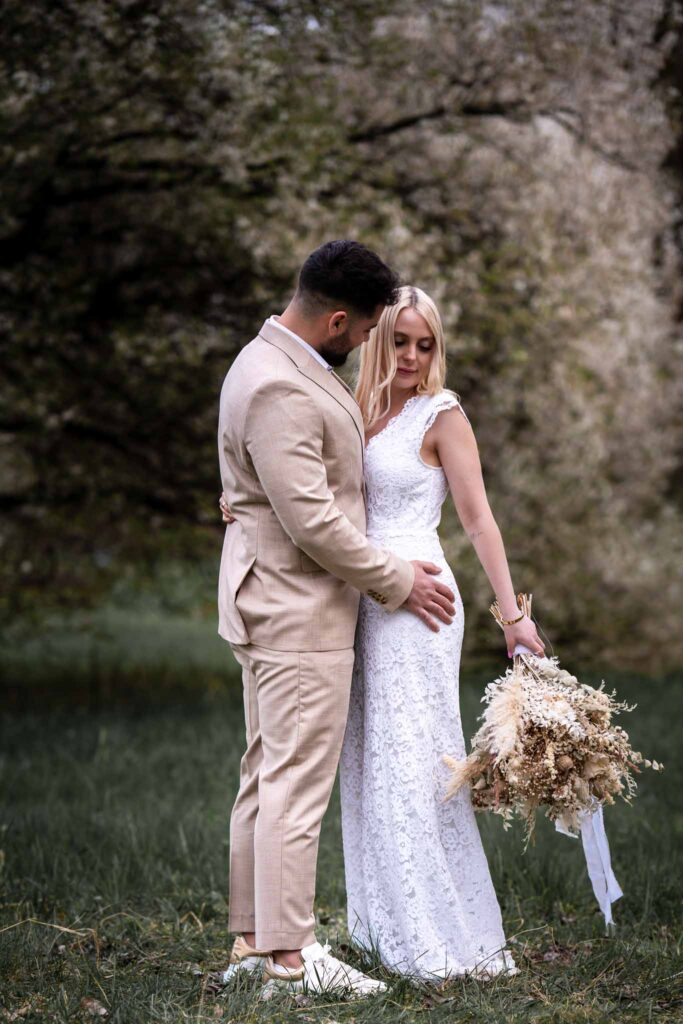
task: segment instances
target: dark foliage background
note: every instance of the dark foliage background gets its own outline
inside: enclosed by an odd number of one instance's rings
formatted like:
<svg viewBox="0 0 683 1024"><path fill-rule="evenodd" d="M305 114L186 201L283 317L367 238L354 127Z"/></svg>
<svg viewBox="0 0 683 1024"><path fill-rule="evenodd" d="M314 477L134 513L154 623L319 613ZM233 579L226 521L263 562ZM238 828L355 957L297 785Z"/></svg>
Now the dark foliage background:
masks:
<svg viewBox="0 0 683 1024"><path fill-rule="evenodd" d="M545 630L579 657L646 669L680 663L682 465L681 370L682 10L678 0L634 3L436 0L420 5L362 0L341 3L107 0L6 0L0 45L0 256L2 369L0 525L3 607L13 618L99 603L131 573L147 584L168 562L215 567L220 546L215 428L218 389L231 359L269 313L285 304L302 258L325 237L358 236L438 299L449 334L450 380L473 417L492 504L504 534L517 589L533 590ZM498 642L487 611L491 590L451 513L443 530L470 613L469 651L489 654ZM206 583L201 606L209 614L211 587Z"/></svg>

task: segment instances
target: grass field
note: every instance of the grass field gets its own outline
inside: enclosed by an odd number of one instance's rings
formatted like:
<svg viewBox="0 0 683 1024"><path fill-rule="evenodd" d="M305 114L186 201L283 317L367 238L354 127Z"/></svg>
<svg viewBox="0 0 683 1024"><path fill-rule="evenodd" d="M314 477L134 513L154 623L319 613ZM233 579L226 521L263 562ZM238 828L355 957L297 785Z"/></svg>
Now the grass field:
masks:
<svg viewBox="0 0 683 1024"><path fill-rule="evenodd" d="M608 808L606 820L615 871L626 895L615 905L616 933L607 938L587 877L580 842L557 835L542 820L536 844L523 854L520 829L504 833L499 820L479 819L508 935L523 972L510 980L456 982L440 990L395 982L386 996L353 1004L330 1000L259 1003L257 990L247 982L219 995L211 975L225 964L230 944L226 928L228 821L243 743L242 711L237 686L213 686L172 706L160 699L141 710L52 711L5 715L2 721L0 1020L148 1022L158 1021L301 1022L443 1021L632 1022L683 1021L681 896L683 891L683 776L677 750L683 706L683 677L647 681L619 676L606 681L639 706L624 722L635 747L666 764L664 774L644 773L635 805ZM347 938L338 800L336 790L321 838L318 891L319 937L330 941L357 965L365 965L345 945ZM461 684L466 736L472 734L485 676L479 674ZM142 673L145 686L154 688L153 658ZM211 655L207 678L220 674L219 654ZM114 689L117 675L112 666L104 673ZM183 671L196 674L190 660Z"/></svg>

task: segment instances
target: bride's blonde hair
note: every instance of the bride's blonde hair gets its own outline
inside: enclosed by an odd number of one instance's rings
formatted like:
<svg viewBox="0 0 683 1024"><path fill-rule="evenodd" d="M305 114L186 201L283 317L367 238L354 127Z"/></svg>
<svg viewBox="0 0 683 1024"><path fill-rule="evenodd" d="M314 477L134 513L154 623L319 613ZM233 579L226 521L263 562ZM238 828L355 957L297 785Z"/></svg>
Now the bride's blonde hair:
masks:
<svg viewBox="0 0 683 1024"><path fill-rule="evenodd" d="M355 395L361 410L366 430L388 413L390 406L390 386L397 370L397 363L394 334L396 322L401 311L406 308L412 308L424 318L435 341L435 348L427 377L417 385L417 394L435 394L443 390L446 376L446 357L444 333L439 312L433 300L422 290L413 286L404 286L399 291L398 301L393 305L385 307L377 325L371 333L368 342L362 346Z"/></svg>

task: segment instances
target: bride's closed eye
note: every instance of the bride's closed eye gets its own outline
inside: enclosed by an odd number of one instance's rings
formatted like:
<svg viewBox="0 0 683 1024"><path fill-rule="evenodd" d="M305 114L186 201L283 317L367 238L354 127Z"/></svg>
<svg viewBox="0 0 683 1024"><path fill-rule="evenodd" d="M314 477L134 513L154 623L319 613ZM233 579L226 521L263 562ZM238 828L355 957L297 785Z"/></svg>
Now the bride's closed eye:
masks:
<svg viewBox="0 0 683 1024"><path fill-rule="evenodd" d="M418 349L422 352L428 353L432 350L433 344L432 342L426 342L418 344ZM395 346L397 349L402 347L406 344L406 339L397 337L395 339Z"/></svg>

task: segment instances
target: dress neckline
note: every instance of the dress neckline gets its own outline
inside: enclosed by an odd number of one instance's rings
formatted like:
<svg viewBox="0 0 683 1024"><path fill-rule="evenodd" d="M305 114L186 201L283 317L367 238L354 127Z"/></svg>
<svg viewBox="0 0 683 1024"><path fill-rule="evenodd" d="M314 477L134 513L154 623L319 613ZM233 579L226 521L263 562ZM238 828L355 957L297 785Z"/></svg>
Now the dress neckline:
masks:
<svg viewBox="0 0 683 1024"><path fill-rule="evenodd" d="M426 396L422 394L416 394L407 400L397 414L390 418L382 429L368 439L365 445L365 450L367 450L372 442L386 432L390 426L400 419L406 408L418 399Z"/></svg>

